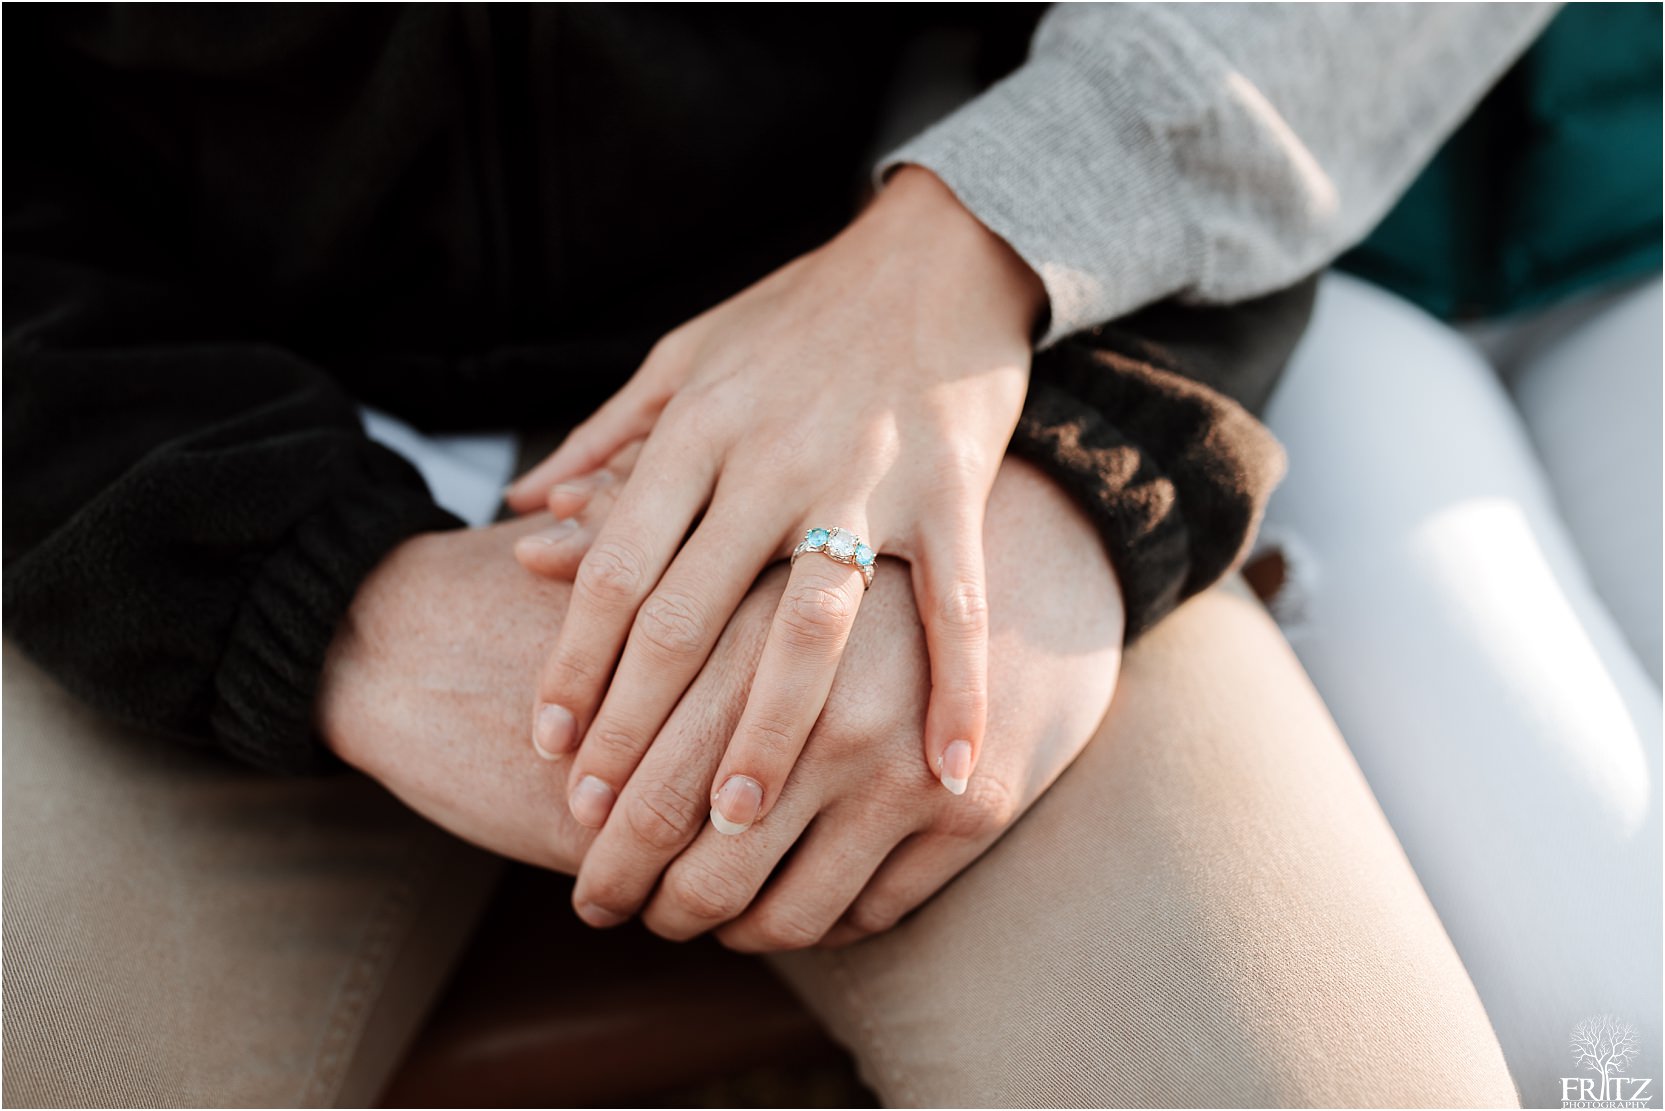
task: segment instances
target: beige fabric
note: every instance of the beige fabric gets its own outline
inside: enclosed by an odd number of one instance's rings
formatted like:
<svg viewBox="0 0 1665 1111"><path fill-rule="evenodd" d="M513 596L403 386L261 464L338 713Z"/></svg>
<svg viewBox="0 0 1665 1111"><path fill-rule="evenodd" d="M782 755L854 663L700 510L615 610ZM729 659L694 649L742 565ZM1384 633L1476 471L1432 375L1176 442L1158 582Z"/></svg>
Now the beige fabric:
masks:
<svg viewBox="0 0 1665 1111"><path fill-rule="evenodd" d="M1503 1104L1513 1099L1500 1054L1471 987L1341 743L1276 632L1254 603L1216 590L1185 606L1129 653L1119 695L1100 737L1027 818L937 900L893 933L839 954L798 954L779 965L858 1056L873 1086L896 1104ZM85 712L9 648L5 657L5 1102L14 1105L355 1105L372 1100L450 965L497 869L493 860L422 823L366 780L276 781L247 775L217 758L135 738Z"/></svg>
<svg viewBox="0 0 1665 1111"><path fill-rule="evenodd" d="M8 644L4 656L4 1102L10 1106L277 1106L364 1105L373 1100L456 958L498 872L499 862L419 819L358 774L287 782L249 774L214 754L184 751L171 741L136 737L83 709Z"/></svg>
<svg viewBox="0 0 1665 1111"><path fill-rule="evenodd" d="M1094 743L1017 827L922 911L890 933L835 954L812 951L776 959L776 965L857 1055L866 1077L889 1104L910 1106L1295 1105L1501 1105L1516 1099L1499 1049L1474 990L1344 745L1276 629L1254 601L1216 589L1181 608L1131 650L1111 713Z"/></svg>

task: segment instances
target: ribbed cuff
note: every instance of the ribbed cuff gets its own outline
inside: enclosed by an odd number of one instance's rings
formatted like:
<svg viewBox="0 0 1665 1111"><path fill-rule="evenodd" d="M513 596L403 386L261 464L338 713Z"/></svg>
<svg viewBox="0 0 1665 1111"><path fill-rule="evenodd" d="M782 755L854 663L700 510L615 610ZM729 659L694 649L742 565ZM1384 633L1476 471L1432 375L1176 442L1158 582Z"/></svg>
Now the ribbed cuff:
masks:
<svg viewBox="0 0 1665 1111"><path fill-rule="evenodd" d="M458 527L460 522L433 502L419 482L413 487L406 465L375 445L366 445L366 470L293 528L287 543L265 561L251 583L215 679L217 700L209 719L217 743L232 756L269 772L305 773L329 770L338 764L316 733L314 705L327 650L361 583L391 549L418 533Z"/></svg>
<svg viewBox="0 0 1665 1111"><path fill-rule="evenodd" d="M1039 346L1045 347L1076 331L1117 317L1183 289L1203 265L1203 249L1185 209L1180 176L1158 128L1158 119L1187 116L1181 58L1165 56L1166 40L1160 33L1130 34L1115 41L1086 43L1043 30L1026 65L883 159L874 172L879 181L900 164L917 164L934 172L982 223L1007 242L1041 278L1050 299L1050 321ZM1152 17L1129 14L1146 31Z"/></svg>
<svg viewBox="0 0 1665 1111"><path fill-rule="evenodd" d="M1130 643L1185 599L1214 583L1247 554L1270 494L1285 470L1283 449L1259 421L1225 396L1130 350L1132 342L1099 334L1066 342L1037 357L1026 404L1009 450L1039 465L1081 505L1100 533L1119 579L1126 613L1126 638Z"/></svg>

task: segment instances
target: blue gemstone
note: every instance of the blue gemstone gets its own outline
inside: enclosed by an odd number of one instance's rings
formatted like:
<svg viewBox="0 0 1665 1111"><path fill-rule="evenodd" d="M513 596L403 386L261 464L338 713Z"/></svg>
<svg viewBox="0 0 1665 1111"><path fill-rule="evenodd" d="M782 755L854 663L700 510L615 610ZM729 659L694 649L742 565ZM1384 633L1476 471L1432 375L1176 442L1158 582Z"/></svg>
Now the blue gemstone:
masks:
<svg viewBox="0 0 1665 1111"><path fill-rule="evenodd" d="M821 528L813 528L807 532L805 540L808 550L816 550L824 548L829 538L828 530Z"/></svg>
<svg viewBox="0 0 1665 1111"><path fill-rule="evenodd" d="M858 544L855 551L855 560L858 565L864 567L872 565L876 557L876 553L867 544Z"/></svg>

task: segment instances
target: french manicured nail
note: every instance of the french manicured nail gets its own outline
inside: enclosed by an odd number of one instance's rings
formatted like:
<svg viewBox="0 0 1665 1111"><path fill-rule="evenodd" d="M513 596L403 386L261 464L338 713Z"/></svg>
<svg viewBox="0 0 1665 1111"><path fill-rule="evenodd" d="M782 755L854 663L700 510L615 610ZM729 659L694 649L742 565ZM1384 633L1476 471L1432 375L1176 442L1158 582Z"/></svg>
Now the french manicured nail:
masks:
<svg viewBox="0 0 1665 1111"><path fill-rule="evenodd" d="M594 775L586 775L576 784L569 797L569 807L575 819L582 825L598 829L604 825L615 798L615 792L609 785Z"/></svg>
<svg viewBox="0 0 1665 1111"><path fill-rule="evenodd" d="M590 926L598 928L610 928L621 924L627 921L627 917L601 907L592 903L585 902L577 905L576 910L579 917Z"/></svg>
<svg viewBox="0 0 1665 1111"><path fill-rule="evenodd" d="M966 790L972 767L972 749L970 743L964 740L955 740L948 745L942 759L940 778L944 787L955 795L962 795Z"/></svg>
<svg viewBox="0 0 1665 1111"><path fill-rule="evenodd" d="M571 712L558 704L542 703L537 710L534 721L533 742L538 754L545 759L554 760L572 748L575 737L575 719Z"/></svg>
<svg viewBox="0 0 1665 1111"><path fill-rule="evenodd" d="M756 820L763 801L763 789L755 779L741 775L734 775L727 779L717 793L710 815L711 822L719 832L730 835L742 833Z"/></svg>
<svg viewBox="0 0 1665 1111"><path fill-rule="evenodd" d="M521 537L516 543L543 546L553 545L570 536L578 529L579 525L576 519L568 518L556 522L548 527Z"/></svg>

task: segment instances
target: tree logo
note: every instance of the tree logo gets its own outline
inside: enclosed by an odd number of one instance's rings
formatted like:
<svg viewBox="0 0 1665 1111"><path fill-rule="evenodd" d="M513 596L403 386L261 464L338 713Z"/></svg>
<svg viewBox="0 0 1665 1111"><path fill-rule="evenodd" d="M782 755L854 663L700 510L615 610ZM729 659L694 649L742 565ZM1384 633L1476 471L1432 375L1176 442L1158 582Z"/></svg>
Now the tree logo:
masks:
<svg viewBox="0 0 1665 1111"><path fill-rule="evenodd" d="M1610 1014L1589 1017L1575 1025L1571 1033L1569 1046L1577 1065L1595 1076L1562 1077L1562 1107L1647 1107L1652 1080L1624 1075L1626 1070L1640 1052L1640 1040L1635 1027Z"/></svg>

